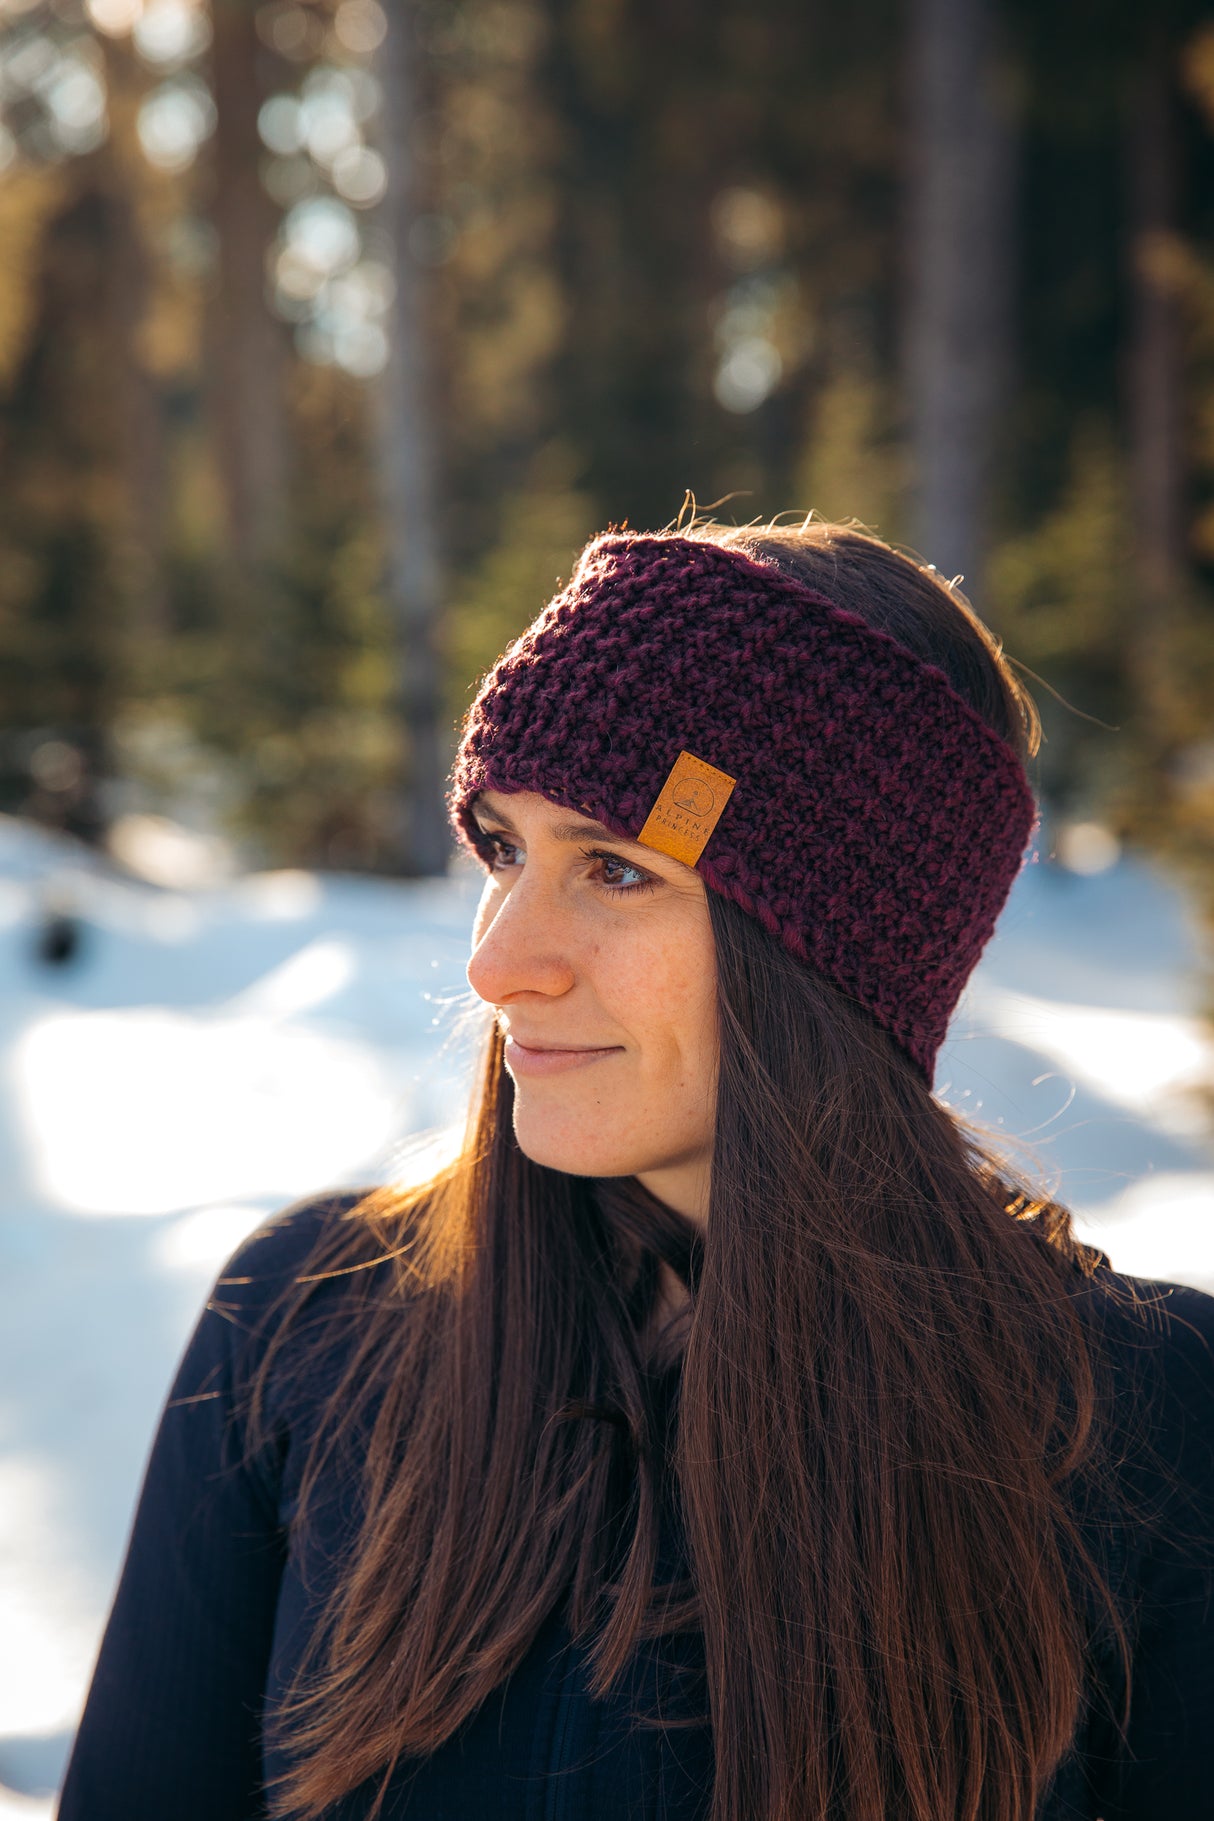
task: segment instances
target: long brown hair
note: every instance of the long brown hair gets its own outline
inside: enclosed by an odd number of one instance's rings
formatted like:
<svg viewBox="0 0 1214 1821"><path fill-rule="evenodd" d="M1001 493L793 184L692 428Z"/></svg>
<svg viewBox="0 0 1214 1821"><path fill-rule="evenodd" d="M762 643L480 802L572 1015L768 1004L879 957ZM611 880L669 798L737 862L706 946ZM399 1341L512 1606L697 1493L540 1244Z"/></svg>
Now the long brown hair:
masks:
<svg viewBox="0 0 1214 1821"><path fill-rule="evenodd" d="M348 1271L348 1360L323 1413L304 1486L304 1507L338 1457L361 1476L361 1529L298 1683L274 1718L292 1757L271 1812L309 1819L373 1776L382 1794L400 1756L430 1753L504 1681L559 1602L588 1652L594 1693L607 1692L640 1638L691 1626L702 1631L716 1769L711 1821L1027 1821L1079 1723L1093 1627L1107 1619L1129 1671L1119 1620L1076 1524L1074 1490L1097 1472L1101 1382L1067 1283L1095 1266L1063 1210L931 1092L914 1065L862 1009L771 940L754 920L710 891L721 1040L709 1216L702 1231L628 1179L590 1180L535 1165L517 1147L500 1034L490 1029L461 1154L419 1188L379 1190L332 1227L264 1357L253 1391L254 1428L285 1340L302 1330L315 1282ZM1040 735L1032 704L969 604L924 566L855 528L812 521L798 531L693 529L777 563L938 663L977 711L1027 758ZM655 1417L654 1323L663 1261L688 1285L675 1437L667 1457ZM677 1491L692 1572L687 1583L654 1586L659 1504L667 1478Z"/></svg>

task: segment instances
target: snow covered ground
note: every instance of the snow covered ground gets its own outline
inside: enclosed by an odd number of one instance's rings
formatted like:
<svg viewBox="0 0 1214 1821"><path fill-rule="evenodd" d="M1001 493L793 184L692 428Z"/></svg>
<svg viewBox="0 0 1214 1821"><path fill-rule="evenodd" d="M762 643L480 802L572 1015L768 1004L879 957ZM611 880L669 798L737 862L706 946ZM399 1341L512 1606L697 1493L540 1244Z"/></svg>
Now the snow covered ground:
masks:
<svg viewBox="0 0 1214 1821"><path fill-rule="evenodd" d="M213 1276L231 1249L267 1212L320 1187L371 1182L410 1167L413 1137L459 1121L477 1028L462 970L478 879L463 865L449 881L410 884L288 871L249 877L207 890L173 891L137 884L72 845L0 818L0 1768L0 1816L47 1819L116 1574L144 1455L176 1358ZM937 1069L937 1092L959 1110L1024 1146L1120 1269L1214 1287L1214 1149L1193 1088L1214 1078L1214 1046L1195 1016L1205 955L1192 917L1177 891L1139 863L1123 860L1095 877L1030 863L960 1008ZM65 907L82 919L79 948L60 965L39 958L46 914Z"/></svg>

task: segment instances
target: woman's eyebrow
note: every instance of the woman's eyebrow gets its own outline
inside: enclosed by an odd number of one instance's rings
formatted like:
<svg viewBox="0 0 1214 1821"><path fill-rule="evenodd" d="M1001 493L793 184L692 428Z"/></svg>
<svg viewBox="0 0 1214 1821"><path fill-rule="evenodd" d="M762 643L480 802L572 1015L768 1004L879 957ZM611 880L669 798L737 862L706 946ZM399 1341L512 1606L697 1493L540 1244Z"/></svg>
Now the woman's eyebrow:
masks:
<svg viewBox="0 0 1214 1821"><path fill-rule="evenodd" d="M651 854L653 850L640 843L619 835L594 819L558 823L548 830L553 839L565 842L581 841L589 838L609 841L618 846L630 848L639 853ZM506 814L487 803L478 802L472 806L472 814L479 824L482 815L491 819L512 835L518 832Z"/></svg>

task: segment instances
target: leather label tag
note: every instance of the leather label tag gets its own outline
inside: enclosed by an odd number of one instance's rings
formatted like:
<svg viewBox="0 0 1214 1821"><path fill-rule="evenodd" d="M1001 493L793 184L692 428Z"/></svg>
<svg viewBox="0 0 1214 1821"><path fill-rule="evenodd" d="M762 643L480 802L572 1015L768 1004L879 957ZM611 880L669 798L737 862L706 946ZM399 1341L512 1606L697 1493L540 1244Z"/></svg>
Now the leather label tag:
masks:
<svg viewBox="0 0 1214 1821"><path fill-rule="evenodd" d="M636 840L693 867L698 861L735 786L736 780L684 749L674 764Z"/></svg>

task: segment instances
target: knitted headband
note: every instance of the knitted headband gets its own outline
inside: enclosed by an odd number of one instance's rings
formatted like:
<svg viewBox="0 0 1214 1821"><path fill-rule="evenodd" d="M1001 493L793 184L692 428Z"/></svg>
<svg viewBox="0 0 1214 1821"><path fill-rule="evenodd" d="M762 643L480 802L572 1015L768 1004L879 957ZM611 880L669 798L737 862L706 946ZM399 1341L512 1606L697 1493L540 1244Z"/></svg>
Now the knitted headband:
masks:
<svg viewBox="0 0 1214 1821"><path fill-rule="evenodd" d="M733 900L790 950L867 1008L931 1080L948 1020L1024 861L1037 816L1021 759L953 688L942 671L778 569L735 550L683 537L622 534L600 536L584 552L572 579L490 671L467 717L450 784L448 806L457 838L485 860L470 806L478 790L531 791L695 865L708 887Z"/></svg>

